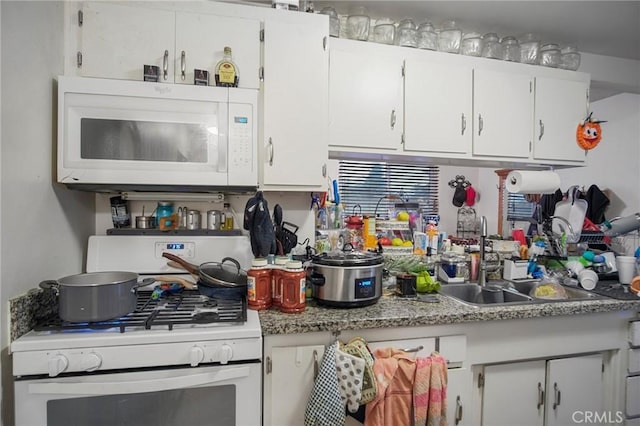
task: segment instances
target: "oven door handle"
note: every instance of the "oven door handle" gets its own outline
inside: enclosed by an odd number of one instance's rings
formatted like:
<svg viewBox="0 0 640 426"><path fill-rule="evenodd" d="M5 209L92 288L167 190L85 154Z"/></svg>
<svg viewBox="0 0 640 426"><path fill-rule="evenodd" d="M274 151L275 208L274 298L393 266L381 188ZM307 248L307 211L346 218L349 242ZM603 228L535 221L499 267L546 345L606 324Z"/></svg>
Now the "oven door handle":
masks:
<svg viewBox="0 0 640 426"><path fill-rule="evenodd" d="M225 381L248 377L250 373L250 367L226 367L213 372L166 378L157 378L145 380L137 380L125 379L121 382L83 382L81 376L78 381L69 383L61 382L37 383L30 383L28 387L29 394L68 395L106 395L129 394L187 388L212 384Z"/></svg>

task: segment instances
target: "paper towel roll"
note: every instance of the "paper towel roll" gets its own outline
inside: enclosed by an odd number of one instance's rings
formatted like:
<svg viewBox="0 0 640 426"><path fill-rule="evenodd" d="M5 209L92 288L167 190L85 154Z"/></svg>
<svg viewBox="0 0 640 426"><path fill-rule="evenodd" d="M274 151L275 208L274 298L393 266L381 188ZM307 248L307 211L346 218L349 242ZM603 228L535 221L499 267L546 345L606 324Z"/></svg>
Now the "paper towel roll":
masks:
<svg viewBox="0 0 640 426"><path fill-rule="evenodd" d="M550 171L520 171L516 170L511 172L507 175L506 182L506 189L512 193L535 194L541 194L552 193L560 188L560 178L557 173Z"/></svg>

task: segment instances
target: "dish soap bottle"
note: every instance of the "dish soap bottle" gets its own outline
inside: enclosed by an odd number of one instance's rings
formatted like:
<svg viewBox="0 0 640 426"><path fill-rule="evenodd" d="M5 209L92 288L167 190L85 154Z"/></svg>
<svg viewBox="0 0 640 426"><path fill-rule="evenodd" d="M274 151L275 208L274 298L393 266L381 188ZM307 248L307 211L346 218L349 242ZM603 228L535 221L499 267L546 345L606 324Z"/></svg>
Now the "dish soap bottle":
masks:
<svg viewBox="0 0 640 426"><path fill-rule="evenodd" d="M237 65L233 62L232 57L231 48L227 46L224 49L224 57L215 65L215 80L216 86L229 87L237 87L239 80L239 71Z"/></svg>

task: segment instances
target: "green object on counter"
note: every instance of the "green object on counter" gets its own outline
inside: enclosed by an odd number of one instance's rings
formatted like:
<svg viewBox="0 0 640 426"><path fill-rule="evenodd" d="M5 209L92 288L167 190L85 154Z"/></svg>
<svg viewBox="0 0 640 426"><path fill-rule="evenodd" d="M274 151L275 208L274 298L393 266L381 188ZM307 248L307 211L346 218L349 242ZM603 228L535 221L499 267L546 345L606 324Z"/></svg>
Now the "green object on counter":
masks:
<svg viewBox="0 0 640 426"><path fill-rule="evenodd" d="M425 270L416 274L416 288L417 292L422 293L435 293L439 290L441 286L439 282L434 280L429 273Z"/></svg>

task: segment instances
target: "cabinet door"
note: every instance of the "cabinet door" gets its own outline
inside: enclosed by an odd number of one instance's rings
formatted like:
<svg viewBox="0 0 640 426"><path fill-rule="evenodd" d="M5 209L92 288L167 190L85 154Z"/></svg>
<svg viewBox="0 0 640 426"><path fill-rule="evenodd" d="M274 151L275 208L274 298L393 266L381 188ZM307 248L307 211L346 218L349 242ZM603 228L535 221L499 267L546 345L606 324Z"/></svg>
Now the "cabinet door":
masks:
<svg viewBox="0 0 640 426"><path fill-rule="evenodd" d="M602 354L587 356L550 360L547 364L546 426L574 424L576 420L573 413L583 413L587 412L602 413L603 405Z"/></svg>
<svg viewBox="0 0 640 426"><path fill-rule="evenodd" d="M587 83L582 82L536 77L535 102L535 118L534 122L535 134L533 145L534 159L578 161L585 162L585 153L576 142L576 129L579 123L587 117L587 99L588 87Z"/></svg>
<svg viewBox="0 0 640 426"><path fill-rule="evenodd" d="M282 185L293 189L326 187L326 165L328 157L328 53L325 49L328 37L328 17L323 15L302 16L294 21L275 21L269 20L265 21L263 105L262 185Z"/></svg>
<svg viewBox="0 0 640 426"><path fill-rule="evenodd" d="M544 420L544 402L543 391L545 384L545 360L537 361L503 364L484 367L484 386L482 400L482 425L501 426L525 425L530 426L542 425Z"/></svg>
<svg viewBox="0 0 640 426"><path fill-rule="evenodd" d="M462 426L471 424L471 418L470 414L471 410L472 378L470 370L462 368L448 369L447 398L447 423L452 426Z"/></svg>
<svg viewBox="0 0 640 426"><path fill-rule="evenodd" d="M474 130L473 154L481 156L494 156L514 158L529 158L530 146L533 135L533 82L531 77L527 75L474 69Z"/></svg>
<svg viewBox="0 0 640 426"><path fill-rule="evenodd" d="M403 93L402 64L401 49L393 49L393 46L375 45L364 45L364 43L347 40L332 39L330 52L329 119L329 142L330 146L395 150L400 147L403 123L402 113Z"/></svg>
<svg viewBox="0 0 640 426"><path fill-rule="evenodd" d="M271 353L271 372L265 372L264 402L264 426L304 425L304 415L308 399L315 380L314 373L320 366L325 349L324 345L309 345L311 346L287 347L274 347Z"/></svg>
<svg viewBox="0 0 640 426"><path fill-rule="evenodd" d="M155 65L160 68L160 82L173 82L173 58L175 34L175 12L168 11L117 5L99 2L85 2L83 9L83 23L81 28L82 64L80 71L81 76L136 80L143 80L143 65Z"/></svg>
<svg viewBox="0 0 640 426"><path fill-rule="evenodd" d="M225 45L232 48L232 58L238 67L239 75L239 87L259 89L258 75L260 63L260 21L256 20L212 15L177 12L176 16L175 63L175 82L194 85L194 69L200 69L209 71L209 85L215 85L215 66L222 58Z"/></svg>
<svg viewBox="0 0 640 426"><path fill-rule="evenodd" d="M404 93L405 99L404 122L405 131L404 146L405 151L414 151L456 153L464 154L471 151L472 124L472 69L439 64L411 58L405 61L405 85Z"/></svg>

